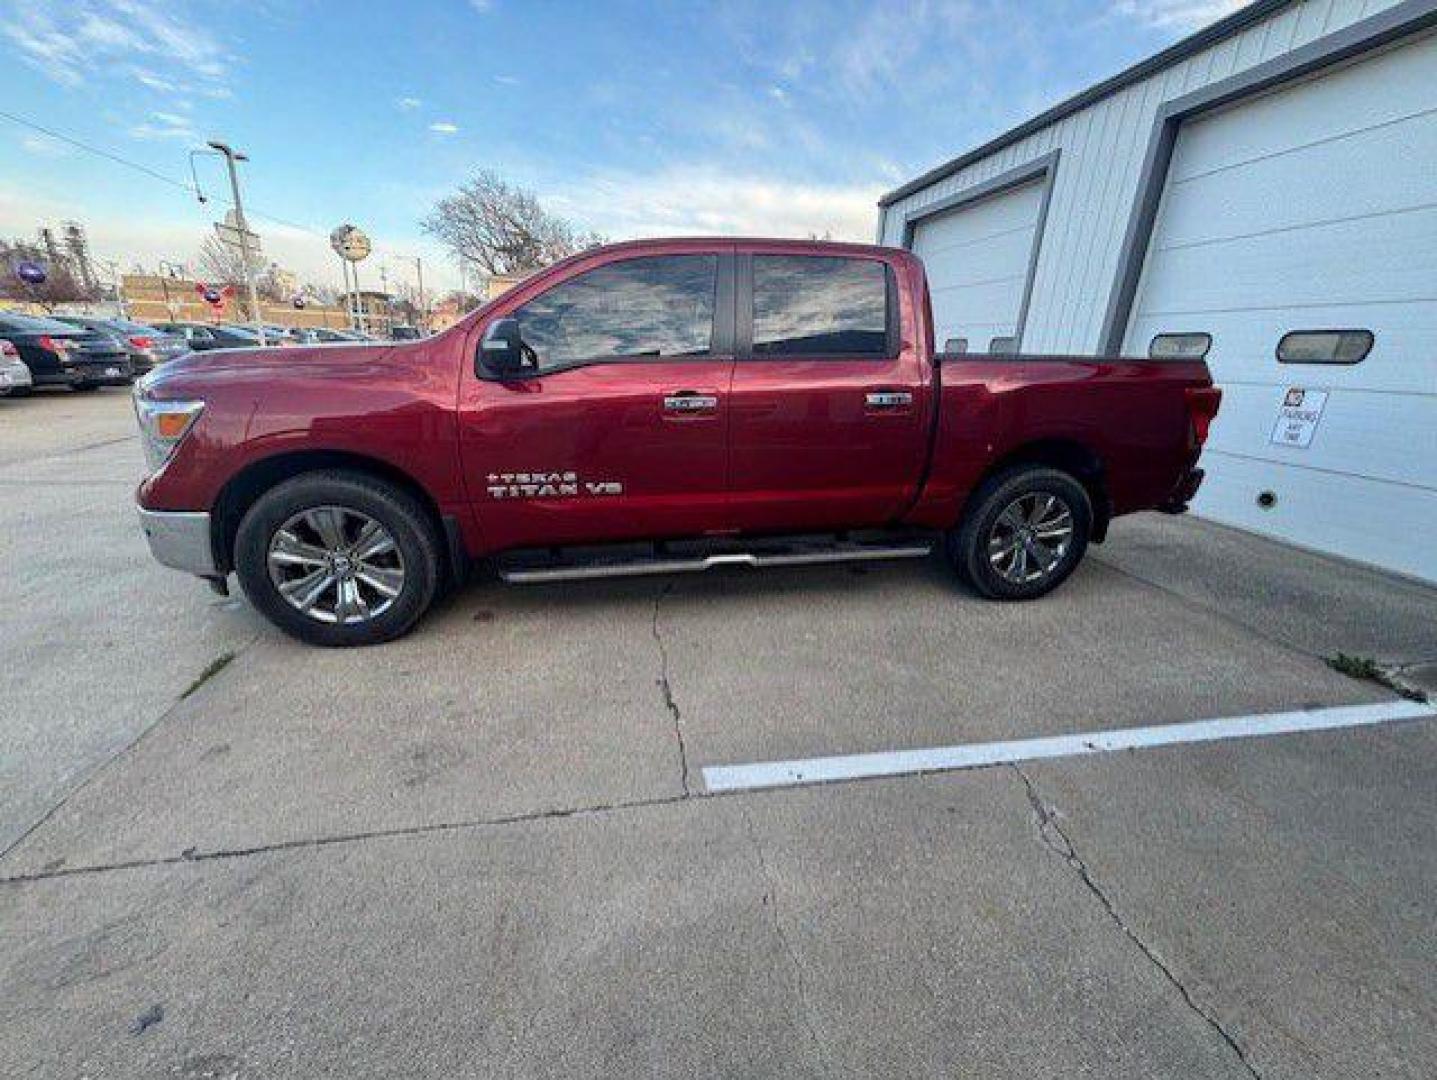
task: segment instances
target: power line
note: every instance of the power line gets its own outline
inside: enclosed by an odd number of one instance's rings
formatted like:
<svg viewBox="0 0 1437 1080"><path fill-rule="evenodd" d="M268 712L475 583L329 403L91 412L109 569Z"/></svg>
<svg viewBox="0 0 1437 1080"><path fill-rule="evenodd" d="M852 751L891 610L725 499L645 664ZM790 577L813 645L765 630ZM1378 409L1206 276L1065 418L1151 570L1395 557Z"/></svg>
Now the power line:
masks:
<svg viewBox="0 0 1437 1080"><path fill-rule="evenodd" d="M157 181L178 189L193 197L198 197L202 194L195 184L176 179L141 163L52 129L22 116L0 109L0 117L64 143L135 171ZM328 244L329 234L321 230L271 214L259 209L251 208L248 212L249 216L292 228L317 238ZM234 205L221 194L218 198L219 203L228 206ZM387 246L377 244L376 251Z"/></svg>
<svg viewBox="0 0 1437 1080"><path fill-rule="evenodd" d="M113 153L55 131L42 125L0 109L0 116L13 122L40 132L50 137L132 169L191 194L195 193L191 185L158 172L140 163L129 160Z"/></svg>
<svg viewBox="0 0 1437 1080"><path fill-rule="evenodd" d="M140 163L59 132L25 118L0 109L0 116L17 124L34 130L62 142L131 169L196 197L202 194L195 185L168 176ZM257 209L251 209L249 215L301 231L327 241L328 235L310 226L291 221ZM217 200L222 204L232 206L231 202L220 195Z"/></svg>

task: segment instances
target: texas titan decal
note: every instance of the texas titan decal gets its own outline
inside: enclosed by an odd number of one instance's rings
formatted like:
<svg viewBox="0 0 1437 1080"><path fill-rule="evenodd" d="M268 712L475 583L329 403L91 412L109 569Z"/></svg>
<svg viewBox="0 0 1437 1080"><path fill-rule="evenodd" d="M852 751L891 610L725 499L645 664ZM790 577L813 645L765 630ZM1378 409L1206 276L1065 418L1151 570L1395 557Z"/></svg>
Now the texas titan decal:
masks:
<svg viewBox="0 0 1437 1080"><path fill-rule="evenodd" d="M567 497L576 496L606 496L623 494L623 484L611 481L582 481L575 472L523 472L519 473L491 473L487 475L487 491L491 497L498 499Z"/></svg>

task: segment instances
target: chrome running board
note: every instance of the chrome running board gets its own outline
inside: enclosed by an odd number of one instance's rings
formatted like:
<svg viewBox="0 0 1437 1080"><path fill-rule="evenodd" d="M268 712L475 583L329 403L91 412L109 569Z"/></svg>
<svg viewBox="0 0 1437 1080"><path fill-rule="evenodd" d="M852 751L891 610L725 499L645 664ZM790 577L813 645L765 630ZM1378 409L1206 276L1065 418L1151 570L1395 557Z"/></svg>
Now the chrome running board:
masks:
<svg viewBox="0 0 1437 1080"><path fill-rule="evenodd" d="M620 559L597 552L587 559L581 556L570 562L547 559L545 565L525 565L521 562L505 561L498 564L498 574L506 583L527 584L652 575L699 573L722 567L772 568L922 558L932 554L933 544L927 541L912 541L904 543L869 543L838 541L827 544L805 542L773 546L757 543L754 550L735 550L681 557L659 553Z"/></svg>

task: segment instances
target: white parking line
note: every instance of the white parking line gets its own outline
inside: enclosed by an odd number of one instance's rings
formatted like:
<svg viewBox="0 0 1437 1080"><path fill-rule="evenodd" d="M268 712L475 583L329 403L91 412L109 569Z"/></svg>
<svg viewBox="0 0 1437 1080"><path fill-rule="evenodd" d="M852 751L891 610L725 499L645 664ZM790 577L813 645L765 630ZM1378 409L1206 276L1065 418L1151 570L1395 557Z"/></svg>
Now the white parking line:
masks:
<svg viewBox="0 0 1437 1080"><path fill-rule="evenodd" d="M1360 705L1301 710L1095 732L976 744L722 766L703 767L702 774L707 791L716 792L803 785L835 781L961 769L1123 750L1353 727L1435 717L1437 708L1430 704L1401 700Z"/></svg>

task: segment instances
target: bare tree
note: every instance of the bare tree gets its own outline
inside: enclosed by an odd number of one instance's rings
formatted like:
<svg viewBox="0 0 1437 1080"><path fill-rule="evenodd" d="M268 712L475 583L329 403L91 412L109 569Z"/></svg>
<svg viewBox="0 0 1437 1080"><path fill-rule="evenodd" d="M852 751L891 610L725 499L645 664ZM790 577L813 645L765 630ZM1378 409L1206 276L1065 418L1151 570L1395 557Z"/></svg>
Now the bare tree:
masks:
<svg viewBox="0 0 1437 1080"><path fill-rule="evenodd" d="M208 236L201 245L198 261L199 269L206 283L214 285L231 285L240 290L245 281L244 260L239 250L221 243L216 236ZM260 275L266 270L266 264L262 258L251 252L249 259L251 275Z"/></svg>
<svg viewBox="0 0 1437 1080"><path fill-rule="evenodd" d="M492 276L530 273L559 259L604 242L602 236L581 231L571 223L546 211L531 192L510 184L491 171L481 170L454 194L440 200L420 226L444 244L462 264L470 261Z"/></svg>
<svg viewBox="0 0 1437 1080"><path fill-rule="evenodd" d="M46 245L18 239L8 241L0 239L0 298L32 300L51 310L59 302L96 299L97 294L86 289L75 269L69 256ZM34 261L46 269L47 279L38 286L27 285L15 275L14 268L21 261Z"/></svg>

